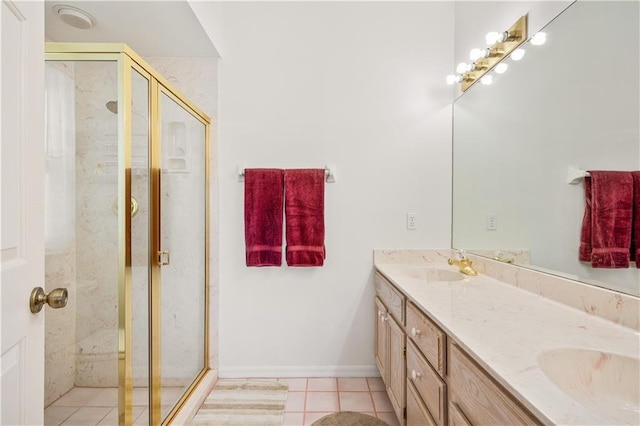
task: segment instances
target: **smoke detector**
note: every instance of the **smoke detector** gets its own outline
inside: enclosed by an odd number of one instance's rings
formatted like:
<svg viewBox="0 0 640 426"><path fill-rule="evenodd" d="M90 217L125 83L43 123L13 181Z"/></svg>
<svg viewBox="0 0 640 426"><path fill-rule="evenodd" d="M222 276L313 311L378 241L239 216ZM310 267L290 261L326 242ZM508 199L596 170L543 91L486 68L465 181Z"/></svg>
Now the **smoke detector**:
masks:
<svg viewBox="0 0 640 426"><path fill-rule="evenodd" d="M84 30L92 28L96 23L96 19L91 15L85 11L76 7L68 5L60 4L53 6L53 10L57 15L60 20L68 25L78 29L82 29Z"/></svg>

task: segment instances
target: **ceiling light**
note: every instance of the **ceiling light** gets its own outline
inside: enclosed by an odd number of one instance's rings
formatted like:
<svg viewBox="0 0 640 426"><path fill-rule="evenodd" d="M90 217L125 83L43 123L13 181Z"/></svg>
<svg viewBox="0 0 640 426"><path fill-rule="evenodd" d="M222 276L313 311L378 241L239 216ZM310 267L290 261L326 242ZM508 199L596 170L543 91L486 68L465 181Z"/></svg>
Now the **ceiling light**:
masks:
<svg viewBox="0 0 640 426"><path fill-rule="evenodd" d="M92 28L96 22L95 18L83 10L73 6L59 4L54 6L53 5L53 10L57 15L60 20L68 25L78 29L82 29L84 30Z"/></svg>

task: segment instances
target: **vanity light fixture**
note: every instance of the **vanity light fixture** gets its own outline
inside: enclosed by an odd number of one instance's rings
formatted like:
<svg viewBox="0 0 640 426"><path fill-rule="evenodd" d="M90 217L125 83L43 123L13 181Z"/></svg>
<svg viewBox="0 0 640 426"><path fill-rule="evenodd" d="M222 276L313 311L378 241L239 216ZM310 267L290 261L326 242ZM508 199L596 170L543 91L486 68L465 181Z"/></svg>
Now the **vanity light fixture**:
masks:
<svg viewBox="0 0 640 426"><path fill-rule="evenodd" d="M470 65L467 64L463 62L462 62L457 65L456 70L459 74L463 74L469 71L470 71Z"/></svg>
<svg viewBox="0 0 640 426"><path fill-rule="evenodd" d="M465 78L465 74L461 73L453 75L453 74L448 75L447 74L446 81L448 85L452 85L456 83L460 83L464 81L466 77Z"/></svg>
<svg viewBox="0 0 640 426"><path fill-rule="evenodd" d="M462 63L458 64L456 70L459 75L453 75L447 76L447 84L453 84L457 82L461 83L461 90L464 92L476 82L482 79L483 84L491 84L492 78L483 79L484 76L511 54L514 60L518 60L511 53L527 40L527 14L517 20L508 30L501 33L497 32L488 33L485 39L489 47L481 49L476 48L471 50L470 54L471 64ZM506 64L495 71L502 74L506 69Z"/></svg>
<svg viewBox="0 0 640 426"><path fill-rule="evenodd" d="M524 57L525 53L525 50L521 48L514 50L511 55L511 59L515 61L519 61L520 60Z"/></svg>
<svg viewBox="0 0 640 426"><path fill-rule="evenodd" d="M538 46L543 45L546 41L546 33L542 32L537 32L539 33L534 34L531 39L530 41L532 45Z"/></svg>
<svg viewBox="0 0 640 426"><path fill-rule="evenodd" d="M508 68L508 64L503 62L501 62L495 66L494 71L499 74L505 73Z"/></svg>

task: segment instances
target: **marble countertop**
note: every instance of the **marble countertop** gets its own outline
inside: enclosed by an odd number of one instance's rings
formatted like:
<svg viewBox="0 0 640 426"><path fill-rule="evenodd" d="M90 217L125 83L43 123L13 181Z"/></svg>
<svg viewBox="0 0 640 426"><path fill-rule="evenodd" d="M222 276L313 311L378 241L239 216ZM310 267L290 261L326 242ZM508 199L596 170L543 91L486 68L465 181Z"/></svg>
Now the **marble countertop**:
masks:
<svg viewBox="0 0 640 426"><path fill-rule="evenodd" d="M623 355L638 359L640 348L640 334L635 330L586 313L482 274L459 281L445 282L427 282L409 276L406 272L407 264L374 262L376 269L392 282L415 304L424 310L435 322L526 407L547 424L620 424L620 419L612 417L597 407L586 407L559 389L543 372L537 362L537 357L545 351L561 348L582 348ZM413 263L412 266L430 266L453 271L459 270L445 263Z"/></svg>

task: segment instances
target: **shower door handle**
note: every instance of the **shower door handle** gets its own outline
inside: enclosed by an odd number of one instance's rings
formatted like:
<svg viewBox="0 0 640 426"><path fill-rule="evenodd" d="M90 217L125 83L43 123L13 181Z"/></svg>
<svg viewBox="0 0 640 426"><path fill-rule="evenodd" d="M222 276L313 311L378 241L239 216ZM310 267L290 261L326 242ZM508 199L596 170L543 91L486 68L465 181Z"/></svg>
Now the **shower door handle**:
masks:
<svg viewBox="0 0 640 426"><path fill-rule="evenodd" d="M158 266L162 266L169 265L170 263L170 252L168 251L159 251L157 252L158 258Z"/></svg>

